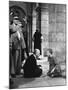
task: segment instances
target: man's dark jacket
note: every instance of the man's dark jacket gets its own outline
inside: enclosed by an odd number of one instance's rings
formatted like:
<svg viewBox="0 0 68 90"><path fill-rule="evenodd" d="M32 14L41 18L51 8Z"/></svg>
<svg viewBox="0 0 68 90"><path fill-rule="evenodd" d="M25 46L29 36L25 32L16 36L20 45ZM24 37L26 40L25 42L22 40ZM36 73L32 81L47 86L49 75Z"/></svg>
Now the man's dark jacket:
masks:
<svg viewBox="0 0 68 90"><path fill-rule="evenodd" d="M33 76L39 76L42 72L42 71L37 65L36 59L33 54L32 56L31 54L31 57L30 55L26 61L26 63L25 63L23 68L24 70L24 76L32 77Z"/></svg>

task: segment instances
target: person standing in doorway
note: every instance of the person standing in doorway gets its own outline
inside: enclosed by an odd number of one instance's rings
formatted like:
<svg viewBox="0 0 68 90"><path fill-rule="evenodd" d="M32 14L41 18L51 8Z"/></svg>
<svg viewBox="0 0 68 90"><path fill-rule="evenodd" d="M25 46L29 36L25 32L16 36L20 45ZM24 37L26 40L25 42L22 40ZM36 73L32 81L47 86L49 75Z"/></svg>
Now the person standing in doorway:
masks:
<svg viewBox="0 0 68 90"><path fill-rule="evenodd" d="M42 34L40 32L38 28L34 34L33 38L34 42L34 50L37 49L39 49L40 50L40 54L41 54L41 38Z"/></svg>

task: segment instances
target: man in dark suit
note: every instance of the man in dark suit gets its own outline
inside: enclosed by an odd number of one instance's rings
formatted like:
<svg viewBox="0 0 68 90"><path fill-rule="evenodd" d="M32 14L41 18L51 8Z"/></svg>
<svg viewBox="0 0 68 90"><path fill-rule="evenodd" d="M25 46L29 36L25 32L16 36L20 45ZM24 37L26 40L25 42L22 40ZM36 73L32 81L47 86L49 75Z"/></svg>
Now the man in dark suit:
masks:
<svg viewBox="0 0 68 90"><path fill-rule="evenodd" d="M39 58L40 52L38 49L35 49L34 54L33 54L30 56L28 58L25 63L23 67L24 71L24 77L30 78L29 77L31 78L32 77L40 77L42 73L42 68L41 70L37 64L36 59L38 56Z"/></svg>

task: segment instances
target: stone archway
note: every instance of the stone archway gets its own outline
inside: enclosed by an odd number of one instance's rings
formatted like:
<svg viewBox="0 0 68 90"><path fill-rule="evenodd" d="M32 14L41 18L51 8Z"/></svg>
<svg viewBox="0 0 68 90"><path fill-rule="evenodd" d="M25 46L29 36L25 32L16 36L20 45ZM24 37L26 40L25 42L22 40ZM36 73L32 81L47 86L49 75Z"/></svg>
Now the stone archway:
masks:
<svg viewBox="0 0 68 90"><path fill-rule="evenodd" d="M16 5L12 5L14 6L9 7L9 20L12 21L14 16L20 17L19 18L20 20L24 26L25 29L25 22L26 14L24 10L20 7ZM23 21L23 19L24 19L24 20Z"/></svg>
<svg viewBox="0 0 68 90"><path fill-rule="evenodd" d="M23 25L22 32L23 33L26 45L27 49L28 47L27 40L28 42L27 37L27 31L26 18L26 14L23 8L17 5L13 5L9 7L9 21L12 21L14 16L20 17L19 18Z"/></svg>

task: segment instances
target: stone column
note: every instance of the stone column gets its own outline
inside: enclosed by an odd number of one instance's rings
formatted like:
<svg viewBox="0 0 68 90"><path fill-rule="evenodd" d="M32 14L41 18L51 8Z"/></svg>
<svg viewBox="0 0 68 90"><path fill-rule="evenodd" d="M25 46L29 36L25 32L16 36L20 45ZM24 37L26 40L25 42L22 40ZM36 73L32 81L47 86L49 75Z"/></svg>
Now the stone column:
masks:
<svg viewBox="0 0 68 90"><path fill-rule="evenodd" d="M32 52L32 17L33 5L31 2L27 7L28 9L28 13L27 11L28 16L27 16L28 28L27 26L28 38L27 36L28 42L27 40L28 44L28 48L29 52Z"/></svg>
<svg viewBox="0 0 68 90"><path fill-rule="evenodd" d="M39 29L40 33L41 31L41 4L37 3L36 6L36 29Z"/></svg>
<svg viewBox="0 0 68 90"><path fill-rule="evenodd" d="M41 32L43 37L42 42L42 57L46 56L46 51L49 46L48 39L49 27L49 13L48 9L49 11L48 4L43 4L45 3L41 4Z"/></svg>
<svg viewBox="0 0 68 90"><path fill-rule="evenodd" d="M36 3L36 29L38 29L41 33L41 4L40 3ZM41 45L42 45L42 44L41 43ZM41 51L42 53L42 50Z"/></svg>

